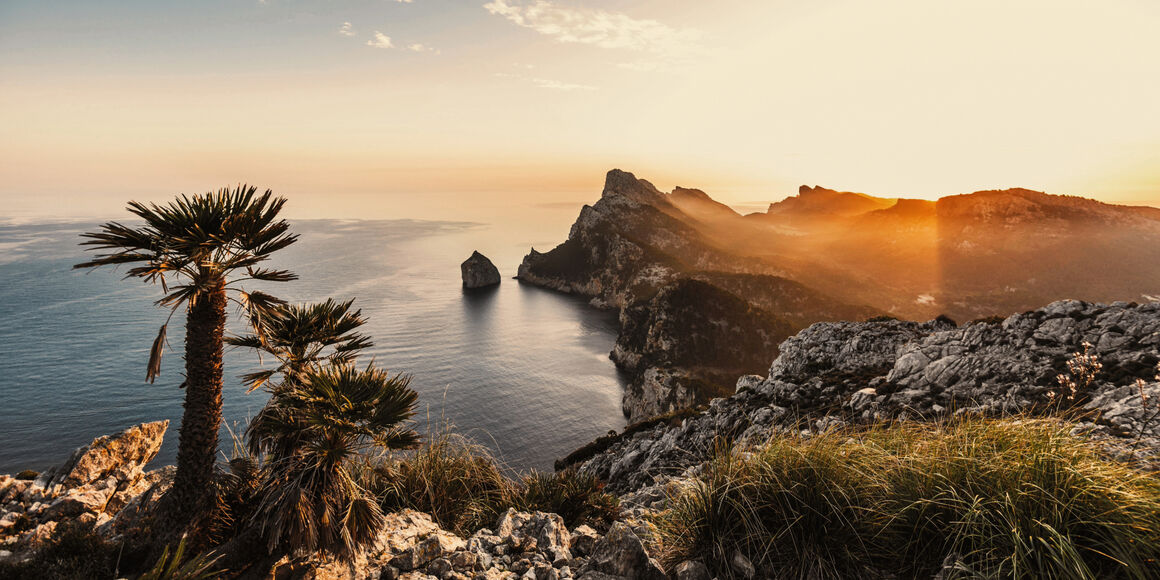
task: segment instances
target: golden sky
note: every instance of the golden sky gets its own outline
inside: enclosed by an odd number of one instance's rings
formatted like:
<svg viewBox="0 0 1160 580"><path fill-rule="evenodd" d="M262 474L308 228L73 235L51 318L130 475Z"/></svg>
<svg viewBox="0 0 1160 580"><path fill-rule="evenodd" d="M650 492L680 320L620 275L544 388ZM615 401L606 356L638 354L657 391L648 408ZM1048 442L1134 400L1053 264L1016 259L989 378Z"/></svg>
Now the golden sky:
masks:
<svg viewBox="0 0 1160 580"><path fill-rule="evenodd" d="M9 2L0 5L0 217L117 215L127 198L158 200L245 181L290 196L292 216L460 218L513 205L592 201L598 194L605 170L619 166L668 189L676 185L699 187L728 203L780 200L803 183L883 195L931 198L989 188L1024 187L1125 203L1160 204L1160 2L1141 0L810 1L414 0Z"/></svg>

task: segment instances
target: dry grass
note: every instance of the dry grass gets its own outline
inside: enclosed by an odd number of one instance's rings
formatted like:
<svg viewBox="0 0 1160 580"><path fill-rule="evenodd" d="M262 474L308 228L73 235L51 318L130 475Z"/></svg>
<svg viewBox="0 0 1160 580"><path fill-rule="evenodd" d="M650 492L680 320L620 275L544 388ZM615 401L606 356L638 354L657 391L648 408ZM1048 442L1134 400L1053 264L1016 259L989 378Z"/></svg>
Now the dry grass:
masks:
<svg viewBox="0 0 1160 580"><path fill-rule="evenodd" d="M443 527L467 536L481 528L492 526L501 514L511 507L524 511L543 511L561 514L569 527L586 524L605 529L619 514L618 499L603 491L603 483L594 477L568 470L552 473L529 473L515 479L509 478L487 448L445 428L441 432L429 434L419 449L399 457L387 458L368 467L370 487L376 490L385 510L408 508L428 513Z"/></svg>
<svg viewBox="0 0 1160 580"><path fill-rule="evenodd" d="M1160 477L1103 457L1093 446L1071 434L1071 425L1057 420L1035 420L962 418L939 424L896 423L859 430L839 430L808 438L779 438L753 450L726 450L718 454L700 478L673 498L673 507L658 519L665 559L670 565L699 556L722 578L734 574L727 563L737 551L778 578L825 578L874 577L883 573L902 578L930 578L948 566L944 578L1155 578L1160 565Z"/></svg>

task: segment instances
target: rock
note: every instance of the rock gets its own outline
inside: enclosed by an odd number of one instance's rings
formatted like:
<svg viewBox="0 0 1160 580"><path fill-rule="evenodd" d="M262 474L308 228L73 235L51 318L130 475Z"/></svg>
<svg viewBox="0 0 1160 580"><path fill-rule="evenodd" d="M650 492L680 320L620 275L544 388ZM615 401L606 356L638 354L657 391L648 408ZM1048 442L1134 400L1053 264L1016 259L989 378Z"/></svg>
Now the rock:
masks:
<svg viewBox="0 0 1160 580"><path fill-rule="evenodd" d="M531 549L550 555L549 562L562 558L567 559L571 558L570 547L570 536L562 518L558 515L541 512L530 513L518 512L510 507L507 512L501 516L496 526L496 534L518 548L527 551Z"/></svg>
<svg viewBox="0 0 1160 580"><path fill-rule="evenodd" d="M44 511L41 517L45 520L54 520L66 517L75 517L87 512L98 513L103 512L106 505L112 493L110 489L99 490L87 486L72 490L52 502Z"/></svg>
<svg viewBox="0 0 1160 580"><path fill-rule="evenodd" d="M741 377L735 395L712 400L705 410L675 422L659 422L627 436L614 436L602 442L602 450L576 462L577 468L607 481L607 490L652 504L661 483L681 477L711 456L718 440L759 443L779 434L799 434L799 422L808 426L807 434L844 425L910 417L939 417L955 411L1000 415L1046 407L1048 393L1057 388L1055 375L1067 371L1066 363L1085 341L1097 345L1101 336L1116 335L1117 349L1096 354L1104 366L1089 389L1086 408L1101 415L1110 435L1127 439L1123 452L1134 458L1160 464L1160 420L1149 422L1141 392L1155 405L1160 399L1156 365L1160 358L1160 303L1106 305L1067 301L992 322L978 322L956 327L943 319L920 323L885 320L857 323L818 323L783 342L766 378ZM1138 451L1131 450L1135 434L1142 435ZM1143 391L1135 384L1137 379L1145 381Z"/></svg>
<svg viewBox="0 0 1160 580"><path fill-rule="evenodd" d="M427 566L427 573L431 575L442 579L447 577L452 572L454 568L449 559L440 557L430 562Z"/></svg>
<svg viewBox="0 0 1160 580"><path fill-rule="evenodd" d="M570 536L570 545L573 555L579 557L585 557L590 555L596 544L600 539L600 535L592 528L586 525L580 525L573 530Z"/></svg>
<svg viewBox="0 0 1160 580"><path fill-rule="evenodd" d="M489 259L476 250L470 257L461 264L462 283L465 289L477 289L497 285L501 280L499 271Z"/></svg>
<svg viewBox="0 0 1160 580"><path fill-rule="evenodd" d="M35 480L49 490L56 485L75 487L93 483L111 476L123 479L134 470L140 472L141 468L155 457L160 449L168 424L166 420L134 426L115 435L98 437L89 444L76 450L70 459L60 466L47 470Z"/></svg>
<svg viewBox="0 0 1160 580"><path fill-rule="evenodd" d="M411 571L425 566L446 553L464 547L464 541L446 532L436 532L421 541L398 556L391 560L391 564L405 572Z"/></svg>
<svg viewBox="0 0 1160 580"><path fill-rule="evenodd" d="M649 557L643 543L627 524L618 521L613 523L608 533L595 546L589 559L588 570L605 574L640 580L660 580L666 577L656 560Z"/></svg>
<svg viewBox="0 0 1160 580"><path fill-rule="evenodd" d="M455 569L462 572L476 570L479 566L480 562L480 558L477 553L470 551L457 551L450 556L449 561Z"/></svg>
<svg viewBox="0 0 1160 580"><path fill-rule="evenodd" d="M756 574L755 568L751 561L743 554L739 550L735 550L730 561L731 567L738 576L747 580L752 580Z"/></svg>
<svg viewBox="0 0 1160 580"><path fill-rule="evenodd" d="M710 580L711 577L707 567L701 561L691 560L679 563L674 570L674 580Z"/></svg>

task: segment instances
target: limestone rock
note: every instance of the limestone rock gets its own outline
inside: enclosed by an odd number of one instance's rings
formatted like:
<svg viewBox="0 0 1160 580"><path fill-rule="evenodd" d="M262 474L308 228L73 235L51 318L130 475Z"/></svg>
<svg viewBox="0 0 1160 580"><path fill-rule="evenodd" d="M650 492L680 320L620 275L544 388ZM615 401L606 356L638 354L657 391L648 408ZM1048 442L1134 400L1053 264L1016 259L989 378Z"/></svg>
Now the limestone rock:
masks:
<svg viewBox="0 0 1160 580"><path fill-rule="evenodd" d="M561 516L542 512L528 513L510 509L501 516L496 526L496 535L507 540L515 546L525 548L531 546L538 551L550 555L551 561L571 558L570 547L570 536Z"/></svg>
<svg viewBox="0 0 1160 580"><path fill-rule="evenodd" d="M48 489L58 484L65 487L76 487L92 483L113 476L123 479L126 474L140 469L155 457L160 449L169 421L164 420L135 426L114 435L98 437L89 444L76 450L68 461L39 475L36 481Z"/></svg>
<svg viewBox="0 0 1160 580"><path fill-rule="evenodd" d="M674 572L675 580L709 580L711 576L705 564L699 561L693 560L683 562L675 567Z"/></svg>
<svg viewBox="0 0 1160 580"><path fill-rule="evenodd" d="M656 560L650 558L641 540L625 522L614 522L605 537L598 542L589 559L588 570L610 575L637 580L662 580L666 577Z"/></svg>
<svg viewBox="0 0 1160 580"><path fill-rule="evenodd" d="M1141 392L1153 406L1160 400L1156 365L1160 360L1160 303L1141 304L1062 301L1000 321L978 322L957 327L944 319L921 323L891 320L814 324L783 343L767 377L741 376L734 396L712 400L706 410L675 423L659 423L626 436L615 436L602 452L578 462L578 468L608 481L608 490L621 494L652 488L672 478L679 478L710 457L718 439L759 442L780 434L801 434L799 423L807 425L806 435L845 424L905 418L940 417L953 412L1007 413L1044 407L1056 385L1056 374L1067 372L1067 361L1088 342L1104 366L1086 394L1086 408L1099 414L1107 436L1125 439L1124 453L1160 464L1160 421L1150 421ZM654 493L632 495L647 502ZM1142 390L1136 384L1137 379L1146 382Z"/></svg>
<svg viewBox="0 0 1160 580"><path fill-rule="evenodd" d="M497 285L501 280L499 272L495 265L486 257L476 250L470 257L461 264L462 283L465 289L477 289Z"/></svg>

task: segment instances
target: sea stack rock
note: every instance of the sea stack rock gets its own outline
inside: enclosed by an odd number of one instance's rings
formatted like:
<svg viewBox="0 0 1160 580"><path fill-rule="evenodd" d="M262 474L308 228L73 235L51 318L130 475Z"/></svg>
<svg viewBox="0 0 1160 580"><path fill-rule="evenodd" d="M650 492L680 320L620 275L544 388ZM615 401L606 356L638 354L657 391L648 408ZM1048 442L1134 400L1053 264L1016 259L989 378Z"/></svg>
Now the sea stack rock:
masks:
<svg viewBox="0 0 1160 580"><path fill-rule="evenodd" d="M473 289L493 286L500 283L500 274L495 265L486 257L475 250L472 255L460 265L464 289Z"/></svg>

